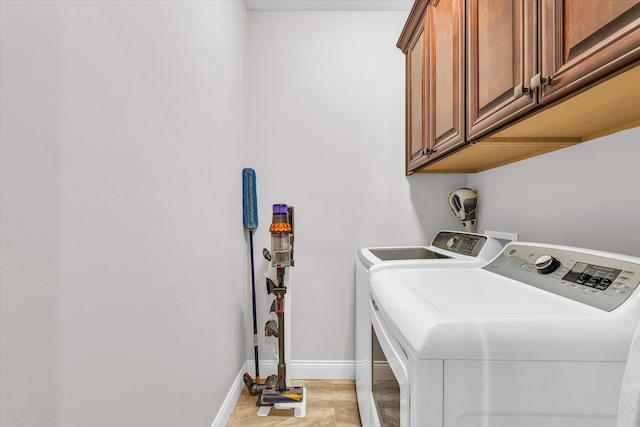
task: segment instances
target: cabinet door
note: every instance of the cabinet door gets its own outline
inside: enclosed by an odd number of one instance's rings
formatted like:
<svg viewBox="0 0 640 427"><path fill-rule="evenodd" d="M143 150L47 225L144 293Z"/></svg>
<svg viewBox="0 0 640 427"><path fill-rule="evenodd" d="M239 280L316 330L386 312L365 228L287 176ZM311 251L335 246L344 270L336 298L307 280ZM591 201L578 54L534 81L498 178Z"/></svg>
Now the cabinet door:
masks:
<svg viewBox="0 0 640 427"><path fill-rule="evenodd" d="M640 58L640 0L542 0L541 43L541 77L550 77L550 85L542 78L541 102L550 102L573 91L578 90L595 83L605 77L622 69Z"/></svg>
<svg viewBox="0 0 640 427"><path fill-rule="evenodd" d="M413 171L427 160L425 151L426 145L425 132L425 48L424 26L422 23L420 28L412 41L406 56L406 115L406 133L407 171Z"/></svg>
<svg viewBox="0 0 640 427"><path fill-rule="evenodd" d="M451 151L466 142L465 115L465 75L464 60L465 54L464 41L464 2L457 0L436 0L428 7L425 26L427 35L427 47L428 53L427 93L429 97L427 104L428 117L427 132L427 153L430 158L439 157Z"/></svg>
<svg viewBox="0 0 640 427"><path fill-rule="evenodd" d="M506 124L535 107L537 102L535 92L529 92L529 82L536 73L537 66L536 53L536 0L467 0L467 71L468 105L467 109L468 131L468 139L472 141L488 134L499 126Z"/></svg>

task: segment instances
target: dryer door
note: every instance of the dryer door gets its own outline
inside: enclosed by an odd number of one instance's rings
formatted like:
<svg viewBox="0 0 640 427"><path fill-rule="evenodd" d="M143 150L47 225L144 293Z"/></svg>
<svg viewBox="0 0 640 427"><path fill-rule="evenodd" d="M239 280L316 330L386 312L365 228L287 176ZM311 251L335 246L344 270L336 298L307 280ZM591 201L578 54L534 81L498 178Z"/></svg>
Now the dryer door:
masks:
<svg viewBox="0 0 640 427"><path fill-rule="evenodd" d="M374 416L374 422L382 426L399 426L404 427L410 425L410 410L409 365L407 357L403 349L384 324L380 317L378 309L373 300L370 300L370 312L372 327L372 344L378 344L382 351L382 358L376 361L376 351L375 346L372 350L374 357L372 369L372 376L373 380L372 391L377 412Z"/></svg>

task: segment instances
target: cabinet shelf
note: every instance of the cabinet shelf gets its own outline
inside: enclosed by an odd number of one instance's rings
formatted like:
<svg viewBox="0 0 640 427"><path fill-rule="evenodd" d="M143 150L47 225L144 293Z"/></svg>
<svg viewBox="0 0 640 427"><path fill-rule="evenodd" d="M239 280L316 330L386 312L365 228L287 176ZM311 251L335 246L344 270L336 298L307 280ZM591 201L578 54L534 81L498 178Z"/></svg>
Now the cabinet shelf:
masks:
<svg viewBox="0 0 640 427"><path fill-rule="evenodd" d="M476 143L470 143L456 152L419 170L418 173L475 173L551 152L597 138L635 127L640 126L640 66L637 66L573 97L510 126Z"/></svg>

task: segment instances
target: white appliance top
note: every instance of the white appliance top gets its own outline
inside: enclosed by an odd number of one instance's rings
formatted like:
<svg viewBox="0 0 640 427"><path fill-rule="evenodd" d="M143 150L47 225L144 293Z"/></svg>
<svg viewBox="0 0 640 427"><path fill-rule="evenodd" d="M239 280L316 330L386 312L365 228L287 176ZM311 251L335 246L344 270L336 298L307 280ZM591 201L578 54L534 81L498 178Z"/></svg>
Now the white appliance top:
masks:
<svg viewBox="0 0 640 427"><path fill-rule="evenodd" d="M498 240L491 237L479 234L444 230L438 232L432 241L430 246L412 246L378 247L365 248L358 251L357 258L367 269L379 265L410 265L423 264L432 265L440 263L446 265L453 266L452 261L462 261L466 264L481 265L487 262L499 253L502 247Z"/></svg>
<svg viewBox="0 0 640 427"><path fill-rule="evenodd" d="M633 333L640 318L640 291L635 292L640 280L640 258L558 246L511 243L494 259L483 267L468 269L421 269L415 266L372 271L371 291L374 304L405 350L420 359L461 359L625 361Z"/></svg>

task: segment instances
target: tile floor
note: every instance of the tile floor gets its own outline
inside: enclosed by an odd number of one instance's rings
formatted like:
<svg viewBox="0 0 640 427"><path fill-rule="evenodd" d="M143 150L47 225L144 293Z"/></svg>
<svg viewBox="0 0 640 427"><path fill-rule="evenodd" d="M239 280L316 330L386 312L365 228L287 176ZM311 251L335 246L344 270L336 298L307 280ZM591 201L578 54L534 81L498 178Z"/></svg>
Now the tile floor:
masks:
<svg viewBox="0 0 640 427"><path fill-rule="evenodd" d="M227 426L338 426L342 427L361 426L357 403L355 384L353 380L292 380L292 386L301 386L306 387L307 399L306 416L302 418L295 418L292 410L278 410L272 409L268 417L257 417L258 406L256 406L257 396L251 396L245 387L238 400Z"/></svg>

